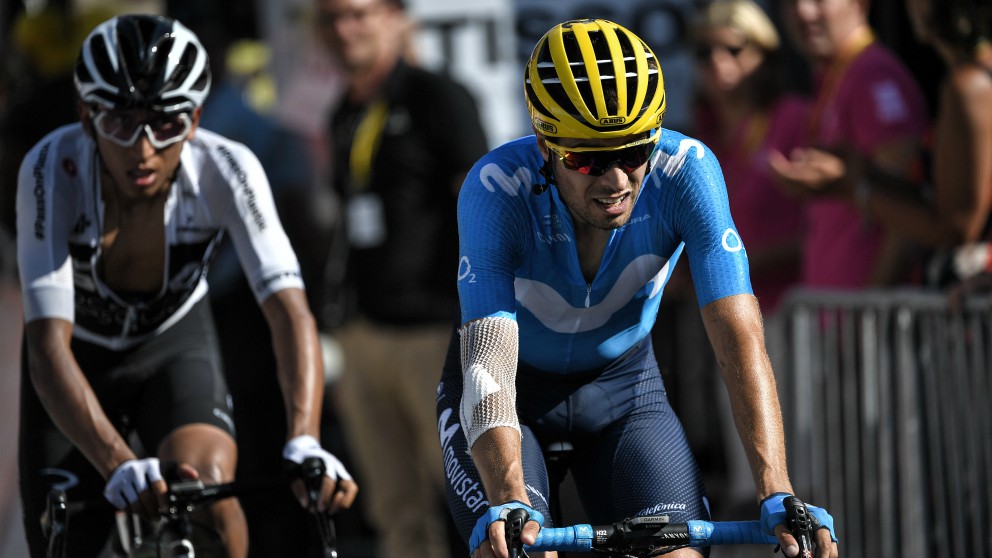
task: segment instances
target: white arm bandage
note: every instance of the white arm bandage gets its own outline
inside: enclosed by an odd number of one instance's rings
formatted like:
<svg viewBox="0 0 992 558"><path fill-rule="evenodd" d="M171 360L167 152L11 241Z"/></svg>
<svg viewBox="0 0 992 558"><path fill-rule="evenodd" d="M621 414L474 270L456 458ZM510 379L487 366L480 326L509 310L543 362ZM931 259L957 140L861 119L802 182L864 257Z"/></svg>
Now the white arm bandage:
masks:
<svg viewBox="0 0 992 558"><path fill-rule="evenodd" d="M484 318L464 325L460 330L461 358L464 384L460 410L460 420L470 449L481 434L495 427L510 427L520 431L516 410L516 391L515 382L519 342L517 321L507 318Z"/></svg>

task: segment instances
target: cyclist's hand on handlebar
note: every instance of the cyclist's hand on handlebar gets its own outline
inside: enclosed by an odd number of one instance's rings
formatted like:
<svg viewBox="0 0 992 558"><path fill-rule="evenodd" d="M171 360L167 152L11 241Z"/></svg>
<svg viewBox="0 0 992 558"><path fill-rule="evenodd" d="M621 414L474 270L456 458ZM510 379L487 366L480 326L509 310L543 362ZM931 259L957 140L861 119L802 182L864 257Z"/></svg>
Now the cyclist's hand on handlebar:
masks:
<svg viewBox="0 0 992 558"><path fill-rule="evenodd" d="M358 487L339 459L322 448L314 436L305 435L293 438L284 446L283 459L301 466L307 458L319 458L324 464L324 474L317 503L312 502L307 487L302 479L295 480L292 484L294 494L304 508L313 509L314 505L317 511L328 511L335 512L351 506L358 492Z"/></svg>
<svg viewBox="0 0 992 558"><path fill-rule="evenodd" d="M782 549L784 555L791 558L797 556L800 550L797 539L789 529L788 525L785 501L793 495L784 493L776 493L764 499L761 504L761 512L760 521L763 528L776 536ZM838 558L837 540L833 525L833 517L824 509L808 504L803 504L811 517L814 541L816 545L816 557L821 558Z"/></svg>
<svg viewBox="0 0 992 558"><path fill-rule="evenodd" d="M508 514L511 510L521 508L525 510L529 516L520 537L525 545L534 544L544 521L543 515L529 506L519 501L512 501L501 505L490 507L477 521L471 535L469 543L470 553L473 558L506 558L510 555L507 545L505 523Z"/></svg>
<svg viewBox="0 0 992 558"><path fill-rule="evenodd" d="M129 509L134 512L148 518L157 517L159 508L166 503L167 486L162 475L158 458L128 459L117 466L111 474L105 486L104 496L115 508L123 510Z"/></svg>

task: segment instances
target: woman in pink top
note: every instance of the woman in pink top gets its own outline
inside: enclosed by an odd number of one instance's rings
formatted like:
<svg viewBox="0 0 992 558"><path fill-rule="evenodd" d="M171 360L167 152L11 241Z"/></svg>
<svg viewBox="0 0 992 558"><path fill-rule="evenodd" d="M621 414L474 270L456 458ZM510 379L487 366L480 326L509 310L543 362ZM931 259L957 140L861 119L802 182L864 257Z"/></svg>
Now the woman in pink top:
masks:
<svg viewBox="0 0 992 558"><path fill-rule="evenodd" d="M866 209L879 220L922 243L940 251L931 263L927 279L930 284L940 286L961 281L991 285L992 265L992 86L992 4L971 0L910 0L907 5L913 28L919 38L937 51L948 70L941 87L932 150L931 179L933 186L932 205L873 192L864 199ZM923 228L919 223L932 223Z"/></svg>
<svg viewBox="0 0 992 558"><path fill-rule="evenodd" d="M694 29L693 37L699 81L699 91L694 134L715 152L723 167L734 221L747 246L753 288L765 316L775 313L784 292L798 281L803 223L802 208L798 201L782 192L775 184L768 161L769 151L788 152L804 140L804 128L796 123L805 122L807 105L799 96L785 93L780 78L778 62L779 37L773 24L759 6L750 0L718 0L704 9Z"/></svg>

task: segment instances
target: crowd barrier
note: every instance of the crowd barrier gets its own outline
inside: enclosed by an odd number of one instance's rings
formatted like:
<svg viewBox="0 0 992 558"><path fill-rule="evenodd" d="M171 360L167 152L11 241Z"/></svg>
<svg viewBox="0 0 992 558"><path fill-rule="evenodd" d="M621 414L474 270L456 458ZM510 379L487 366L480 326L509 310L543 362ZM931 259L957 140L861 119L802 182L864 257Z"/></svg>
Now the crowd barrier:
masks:
<svg viewBox="0 0 992 558"><path fill-rule="evenodd" d="M781 386L790 464L796 491L832 511L844 558L891 557L992 557L992 311L992 297L972 298L952 306L946 295L910 290L848 292L797 291L790 294L783 308L785 333Z"/></svg>

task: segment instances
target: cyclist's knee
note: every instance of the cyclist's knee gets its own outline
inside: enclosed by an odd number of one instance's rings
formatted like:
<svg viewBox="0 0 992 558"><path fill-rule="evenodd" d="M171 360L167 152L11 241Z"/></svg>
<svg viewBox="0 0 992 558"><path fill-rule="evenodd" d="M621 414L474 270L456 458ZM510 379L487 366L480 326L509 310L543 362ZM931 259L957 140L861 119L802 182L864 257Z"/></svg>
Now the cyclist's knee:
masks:
<svg viewBox="0 0 992 558"><path fill-rule="evenodd" d="M159 446L159 458L164 461L185 464L196 470L200 480L207 484L225 482L233 480L237 462L237 447L232 437L226 432L214 426L205 424L192 424L178 428L170 433Z"/></svg>

